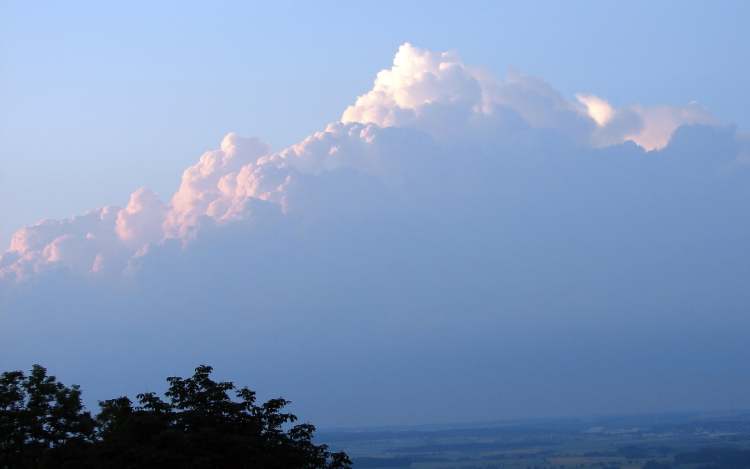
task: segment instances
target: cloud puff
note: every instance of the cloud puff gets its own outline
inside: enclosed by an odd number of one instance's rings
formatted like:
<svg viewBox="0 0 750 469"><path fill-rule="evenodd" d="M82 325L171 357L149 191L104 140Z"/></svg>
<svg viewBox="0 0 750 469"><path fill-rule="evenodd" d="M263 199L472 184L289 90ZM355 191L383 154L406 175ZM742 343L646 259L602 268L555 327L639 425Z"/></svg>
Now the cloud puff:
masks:
<svg viewBox="0 0 750 469"><path fill-rule="evenodd" d="M676 129L684 125L703 124L717 124L717 120L707 111L695 103L686 106L678 107L661 106L651 107L633 106L633 111L641 117L643 123L639 132L625 136L625 140L631 140L647 149L657 149L664 148L669 142L672 135Z"/></svg>
<svg viewBox="0 0 750 469"><path fill-rule="evenodd" d="M417 122L423 117L423 113L432 106L444 104L456 109L464 109L470 112L481 111L481 107L486 97L486 91L474 74L463 65L455 54L447 52L437 53L419 49L407 43L400 47L394 59L392 68L378 73L372 90L358 98L355 103L344 111L340 121L346 123L351 122L372 123L382 126L406 126Z"/></svg>
<svg viewBox="0 0 750 469"><path fill-rule="evenodd" d="M572 133L590 126L573 104L565 99L544 81L512 71L505 80L498 80L480 70L466 66L454 52L438 53L417 48L407 43L399 48L391 68L378 73L372 90L357 98L356 102L345 110L341 118L342 122L372 123L382 127L399 126L411 126L432 131L436 136L457 126L460 131L467 121L477 117L488 116L503 109L514 111L528 124L537 128L558 128Z"/></svg>
<svg viewBox="0 0 750 469"><path fill-rule="evenodd" d="M25 278L38 272L59 267L69 268L77 272L90 272L102 270L104 257L122 257L124 248L115 234L115 227L119 210L115 207L106 207L81 216L65 220L45 220L35 225L21 229L13 235L10 247L0 262L0 278Z"/></svg>
<svg viewBox="0 0 750 469"><path fill-rule="evenodd" d="M142 246L152 242L159 242L163 237L163 231L162 226L167 209L155 193L142 187L131 195L128 205L118 213L115 225L115 231L120 240L131 246Z"/></svg>
<svg viewBox="0 0 750 469"><path fill-rule="evenodd" d="M259 194L253 190L257 188L250 181L255 180L258 170L259 158L271 152L267 145L255 138L242 138L231 132L222 140L220 149L204 153L196 164L186 169L183 174L180 187L171 199L171 209L167 215L165 229L168 235L174 237L185 236L199 221L200 217L207 216L220 220L227 220L238 214L241 194L251 197Z"/></svg>
<svg viewBox="0 0 750 469"><path fill-rule="evenodd" d="M684 125L707 124L714 125L718 124L717 120L707 111L695 103L679 107L662 106L652 107L647 107L636 105L620 109L615 109L605 100L594 95L586 94L579 94L575 97L583 105L586 112L596 124L597 128L592 135L592 143L601 146L616 144L631 140L647 150L654 150L664 148L669 142L672 135L677 128Z"/></svg>
<svg viewBox="0 0 750 469"><path fill-rule="evenodd" d="M615 115L615 111L609 103L603 99L593 95L579 94L575 97L586 107L586 111L599 127L604 127L608 125Z"/></svg>

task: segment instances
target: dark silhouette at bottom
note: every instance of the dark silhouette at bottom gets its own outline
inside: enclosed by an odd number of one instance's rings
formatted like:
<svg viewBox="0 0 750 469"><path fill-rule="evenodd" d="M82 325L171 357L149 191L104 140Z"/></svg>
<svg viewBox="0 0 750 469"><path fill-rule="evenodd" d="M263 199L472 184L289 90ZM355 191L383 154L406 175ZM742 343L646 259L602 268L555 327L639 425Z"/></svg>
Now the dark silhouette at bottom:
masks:
<svg viewBox="0 0 750 469"><path fill-rule="evenodd" d="M351 467L351 462L345 452L331 453L326 445L313 443L315 428L312 424L293 424L298 417L283 411L290 401L279 398L257 405L255 393L247 388L236 388L232 382L218 382L211 380L211 366L198 366L191 378L169 377L165 400L154 393L139 394L135 404L127 396L100 402L101 411L95 418L83 408L79 386L67 387L48 374L44 367L35 365L28 376L19 370L0 374L0 468L224 468L342 469Z"/></svg>

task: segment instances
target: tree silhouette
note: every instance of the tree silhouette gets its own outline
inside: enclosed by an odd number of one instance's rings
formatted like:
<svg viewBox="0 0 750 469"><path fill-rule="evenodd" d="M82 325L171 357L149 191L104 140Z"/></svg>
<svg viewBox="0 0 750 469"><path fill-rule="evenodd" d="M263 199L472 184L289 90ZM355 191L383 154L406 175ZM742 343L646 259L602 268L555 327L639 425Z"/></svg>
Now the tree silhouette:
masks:
<svg viewBox="0 0 750 469"><path fill-rule="evenodd" d="M80 389L76 386L67 387L57 381L54 376L48 376L44 367L35 365L28 376L19 371L3 373L0 377L0 467L57 467L53 461L62 460L74 462L83 449L93 441L95 430L95 422L83 408Z"/></svg>
<svg viewBox="0 0 750 469"><path fill-rule="evenodd" d="M137 404L125 396L100 402L100 412L95 419L82 407L80 388L63 386L42 367L35 365L28 376L18 370L0 375L0 468L104 467L109 468L231 468L340 469L352 467L346 453L331 453L327 446L313 444L315 428L312 424L291 425L297 420L295 415L283 411L290 402L279 398L257 405L255 393L247 388L236 388L232 382L217 382L211 379L212 367L198 366L191 378L169 377L165 400L153 392L136 395Z"/></svg>

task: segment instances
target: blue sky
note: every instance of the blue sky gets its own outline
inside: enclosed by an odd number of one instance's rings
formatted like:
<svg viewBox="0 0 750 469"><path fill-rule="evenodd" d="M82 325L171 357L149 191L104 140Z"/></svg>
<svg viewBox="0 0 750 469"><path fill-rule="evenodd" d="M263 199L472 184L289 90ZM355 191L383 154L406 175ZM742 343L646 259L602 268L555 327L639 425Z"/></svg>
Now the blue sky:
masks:
<svg viewBox="0 0 750 469"><path fill-rule="evenodd" d="M481 65L501 77L509 67L543 78L567 96L586 91L605 97L614 104L685 104L696 99L723 121L750 128L746 91L750 78L750 65L745 58L750 37L747 24L750 6L744 1L584 2L381 2L366 5L337 2L129 2L117 5L94 2L1 2L0 7L0 195L0 243L6 244L13 230L42 218L65 217L107 204L124 205L131 190L146 185L166 198L176 188L180 171L231 131L262 138L276 148L291 144L339 116L345 107L371 86L375 72L388 66L398 45L406 41L434 50L457 50L467 64Z"/></svg>

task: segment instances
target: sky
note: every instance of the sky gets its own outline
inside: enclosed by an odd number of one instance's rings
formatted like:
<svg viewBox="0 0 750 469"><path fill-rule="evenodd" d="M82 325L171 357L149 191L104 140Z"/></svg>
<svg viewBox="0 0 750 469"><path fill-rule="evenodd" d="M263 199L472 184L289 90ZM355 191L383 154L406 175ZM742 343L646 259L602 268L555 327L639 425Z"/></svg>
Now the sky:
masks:
<svg viewBox="0 0 750 469"><path fill-rule="evenodd" d="M746 59L748 2L666 2L388 3L359 7L340 4L131 2L126 5L0 3L0 242L9 247L0 251L0 369L27 368L36 361L90 391L90 401L158 387L161 378L209 361L219 374L259 389L261 396L280 393L295 402L297 412L325 426L442 423L514 418L750 407L750 380L739 357L746 356L750 222L745 215L750 192L750 116L747 105L750 66Z"/></svg>

